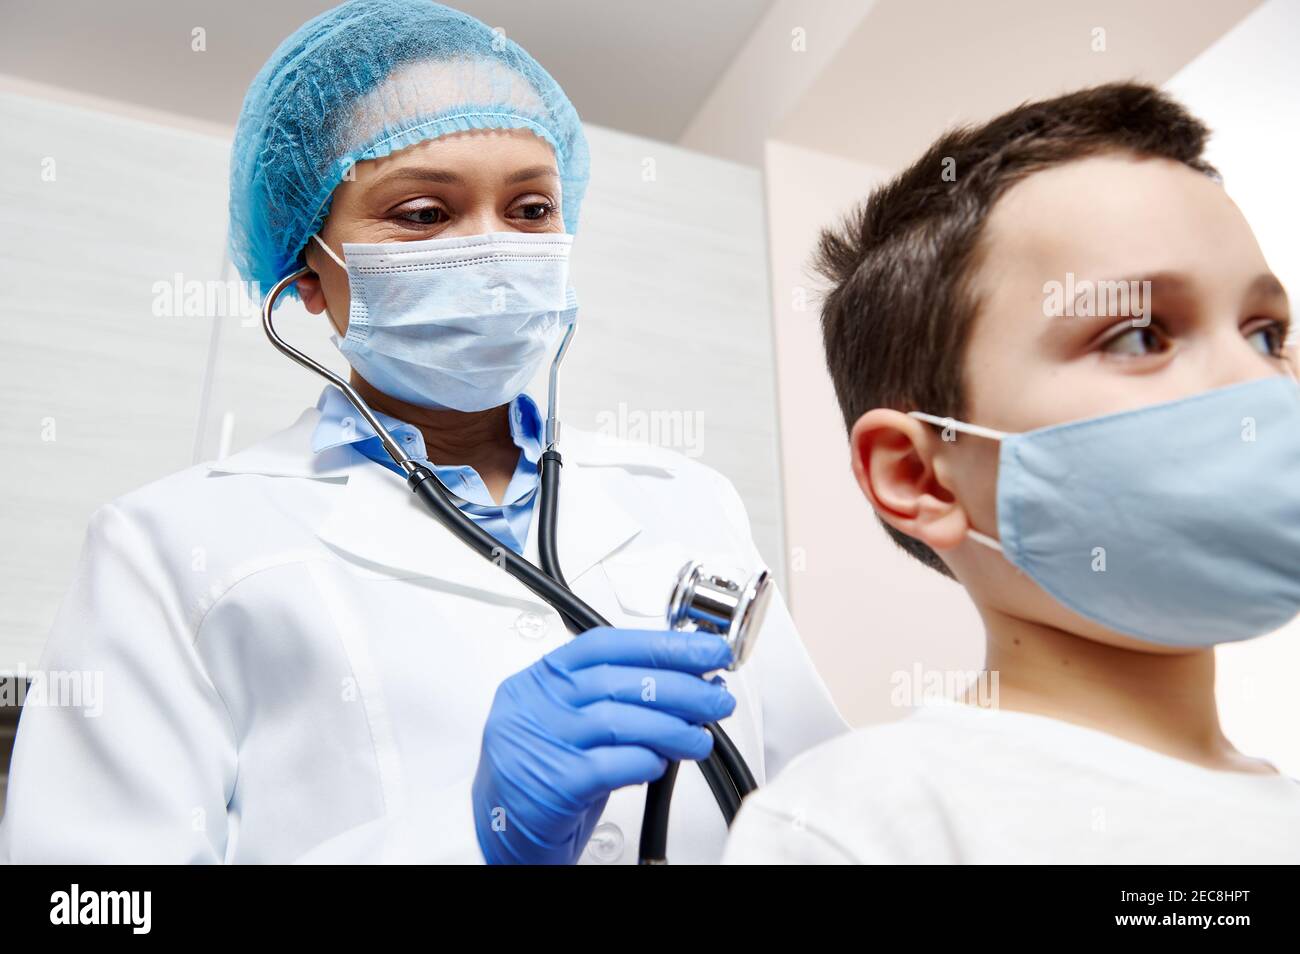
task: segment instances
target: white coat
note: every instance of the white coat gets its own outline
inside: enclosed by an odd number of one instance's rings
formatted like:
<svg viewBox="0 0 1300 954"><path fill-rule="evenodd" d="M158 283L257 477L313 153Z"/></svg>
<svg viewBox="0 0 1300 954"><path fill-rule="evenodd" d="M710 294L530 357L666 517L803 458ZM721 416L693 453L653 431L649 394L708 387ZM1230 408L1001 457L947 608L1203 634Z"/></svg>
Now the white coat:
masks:
<svg viewBox="0 0 1300 954"><path fill-rule="evenodd" d="M102 673L102 711L30 704L21 716L0 840L0 856L15 862L227 862L354 861L480 862L469 798L485 721L498 684L571 638L555 612L502 570L472 553L422 509L399 476L345 446L313 456L309 441L320 412L310 409L289 429L228 459L175 474L103 506L92 518L72 589L62 606L39 666L44 673ZM662 629L668 594L679 566L694 556L749 572L760 565L739 496L720 474L679 455L566 429L557 539L562 567L573 590L617 626ZM739 705L723 723L761 783L800 752L846 729L777 596L747 666L725 676ZM674 862L716 862L722 854L726 826L697 768L685 763L679 773L671 815L668 857ZM635 863L645 789L642 785L614 792L582 860ZM525 554L536 561L535 532Z"/></svg>

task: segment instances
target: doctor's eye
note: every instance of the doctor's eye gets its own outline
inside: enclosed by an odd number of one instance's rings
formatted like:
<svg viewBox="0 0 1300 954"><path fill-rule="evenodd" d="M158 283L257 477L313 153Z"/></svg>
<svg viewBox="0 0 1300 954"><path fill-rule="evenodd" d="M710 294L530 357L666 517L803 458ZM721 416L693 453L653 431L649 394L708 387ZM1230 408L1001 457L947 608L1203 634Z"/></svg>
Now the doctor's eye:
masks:
<svg viewBox="0 0 1300 954"><path fill-rule="evenodd" d="M1140 357L1165 352L1170 346L1170 341L1163 331L1153 323L1142 327L1130 327L1108 338L1101 343L1100 349L1103 353L1123 358L1132 357Z"/></svg>
<svg viewBox="0 0 1300 954"><path fill-rule="evenodd" d="M1249 344L1257 348L1261 353L1271 357L1283 357L1288 329L1287 322L1273 320L1262 323L1255 323L1243 328L1243 334Z"/></svg>
<svg viewBox="0 0 1300 954"><path fill-rule="evenodd" d="M530 225L539 225L549 223L556 214L556 208L553 202L540 196L530 196L511 206L507 213L507 217L520 219Z"/></svg>
<svg viewBox="0 0 1300 954"><path fill-rule="evenodd" d="M428 206L400 208L394 212L396 220L401 224L414 227L426 227L444 224L450 218L446 210L439 206L433 205Z"/></svg>

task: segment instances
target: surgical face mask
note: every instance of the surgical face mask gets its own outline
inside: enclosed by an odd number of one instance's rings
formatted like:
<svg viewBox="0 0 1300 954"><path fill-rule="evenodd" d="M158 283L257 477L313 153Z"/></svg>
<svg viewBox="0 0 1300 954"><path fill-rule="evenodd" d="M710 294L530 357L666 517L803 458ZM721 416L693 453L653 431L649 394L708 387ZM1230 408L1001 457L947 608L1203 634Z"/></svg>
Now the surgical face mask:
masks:
<svg viewBox="0 0 1300 954"><path fill-rule="evenodd" d="M343 261L317 236L312 237L347 272L350 285L350 312L346 335L334 342L353 368L371 385L398 399L424 407L476 411L507 404L524 391L544 359L556 352L563 329L576 319L576 298L567 281L572 235L493 233L460 238L373 244L345 243Z"/></svg>
<svg viewBox="0 0 1300 954"><path fill-rule="evenodd" d="M1020 433L1006 433L913 411L912 416L939 426L1001 442L997 483L998 541L972 529L971 539L995 548L1064 606L1110 629L1153 643L1196 648L1246 639L1278 629L1300 613L1300 385L1291 377L1275 377L1213 390L1175 401Z"/></svg>

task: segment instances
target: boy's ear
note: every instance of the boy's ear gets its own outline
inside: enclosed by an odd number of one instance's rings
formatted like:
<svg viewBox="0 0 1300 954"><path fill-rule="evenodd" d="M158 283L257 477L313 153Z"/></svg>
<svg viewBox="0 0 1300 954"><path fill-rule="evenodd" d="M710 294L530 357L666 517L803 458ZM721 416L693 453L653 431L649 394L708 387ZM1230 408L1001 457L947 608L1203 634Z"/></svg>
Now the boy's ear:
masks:
<svg viewBox="0 0 1300 954"><path fill-rule="evenodd" d="M919 540L937 551L951 549L959 545L966 536L969 524L965 510L950 491L941 485L936 475L933 457L938 437L931 433L929 425L898 411L877 407L855 421L850 437L853 470L859 486L875 510L886 523L903 533Z"/></svg>

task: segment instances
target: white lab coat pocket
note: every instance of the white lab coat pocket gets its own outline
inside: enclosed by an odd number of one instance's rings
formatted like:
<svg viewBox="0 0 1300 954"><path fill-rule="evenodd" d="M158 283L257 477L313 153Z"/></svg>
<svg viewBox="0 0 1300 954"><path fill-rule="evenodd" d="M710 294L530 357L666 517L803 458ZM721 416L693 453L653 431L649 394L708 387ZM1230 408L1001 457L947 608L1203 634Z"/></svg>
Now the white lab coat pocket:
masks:
<svg viewBox="0 0 1300 954"><path fill-rule="evenodd" d="M610 556L602 564L620 605L629 615L665 619L673 589L681 570L692 560L701 560L708 571L742 582L748 578L753 569L739 566L734 554L714 552L693 552L679 544L668 543L632 549Z"/></svg>
<svg viewBox="0 0 1300 954"><path fill-rule="evenodd" d="M607 558L601 563L620 606L630 616L653 618L661 625L665 619L669 600L679 571L690 560L690 553L683 547L669 544L650 547L634 548Z"/></svg>

